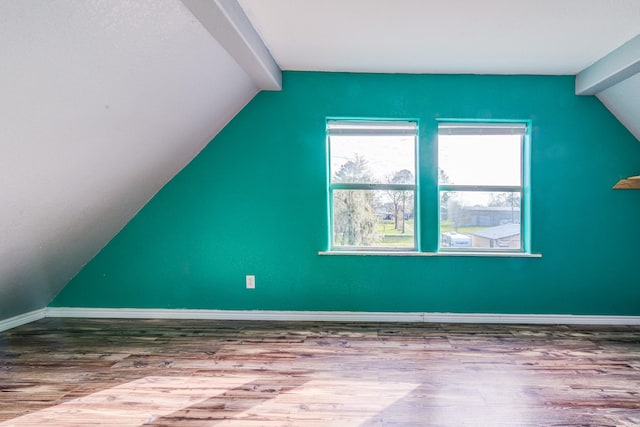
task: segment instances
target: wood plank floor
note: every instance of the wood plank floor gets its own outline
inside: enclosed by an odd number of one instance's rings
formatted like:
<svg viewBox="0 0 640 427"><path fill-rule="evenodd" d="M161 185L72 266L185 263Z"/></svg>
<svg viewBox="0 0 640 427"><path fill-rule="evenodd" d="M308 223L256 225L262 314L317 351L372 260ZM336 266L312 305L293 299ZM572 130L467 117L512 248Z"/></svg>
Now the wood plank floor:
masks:
<svg viewBox="0 0 640 427"><path fill-rule="evenodd" d="M99 320L47 318L0 334L0 426L306 426L640 426L640 327L616 327L357 323L305 323L172 320Z"/></svg>

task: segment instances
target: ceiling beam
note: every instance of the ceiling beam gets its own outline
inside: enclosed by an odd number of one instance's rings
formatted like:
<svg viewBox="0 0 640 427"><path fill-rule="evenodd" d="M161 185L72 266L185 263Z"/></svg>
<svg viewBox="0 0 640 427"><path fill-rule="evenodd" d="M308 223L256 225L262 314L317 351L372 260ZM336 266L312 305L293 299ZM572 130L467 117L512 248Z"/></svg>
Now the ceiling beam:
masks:
<svg viewBox="0 0 640 427"><path fill-rule="evenodd" d="M640 72L640 35L638 35L582 71L576 77L576 95L594 95Z"/></svg>
<svg viewBox="0 0 640 427"><path fill-rule="evenodd" d="M282 77L280 69L251 23L237 0L182 0L182 2L215 39L219 42L252 79L260 90L282 90Z"/></svg>

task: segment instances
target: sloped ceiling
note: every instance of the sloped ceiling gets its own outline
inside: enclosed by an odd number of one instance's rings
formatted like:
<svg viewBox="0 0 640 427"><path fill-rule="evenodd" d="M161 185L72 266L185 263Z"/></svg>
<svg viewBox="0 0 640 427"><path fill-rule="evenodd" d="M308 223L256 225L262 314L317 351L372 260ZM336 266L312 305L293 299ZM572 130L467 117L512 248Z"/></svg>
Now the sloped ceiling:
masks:
<svg viewBox="0 0 640 427"><path fill-rule="evenodd" d="M46 306L59 290L106 244L167 181L183 168L258 91L257 85L179 0L46 0L3 0L0 4L0 224L0 320Z"/></svg>
<svg viewBox="0 0 640 427"><path fill-rule="evenodd" d="M640 72L598 93L598 97L616 116L634 135L640 142ZM640 159L638 159L638 170L632 173L640 176Z"/></svg>
<svg viewBox="0 0 640 427"><path fill-rule="evenodd" d="M576 76L576 93L587 95L591 94L596 95L633 134L640 141L640 34L596 62Z"/></svg>

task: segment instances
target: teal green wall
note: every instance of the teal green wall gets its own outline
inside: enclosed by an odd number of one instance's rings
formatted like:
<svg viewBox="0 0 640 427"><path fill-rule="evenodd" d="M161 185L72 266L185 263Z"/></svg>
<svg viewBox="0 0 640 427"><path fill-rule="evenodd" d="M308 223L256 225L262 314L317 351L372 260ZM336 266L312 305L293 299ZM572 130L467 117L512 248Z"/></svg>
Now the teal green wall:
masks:
<svg viewBox="0 0 640 427"><path fill-rule="evenodd" d="M59 294L51 306L158 308L302 310L640 315L640 271L638 267L640 236L640 191L611 191L618 178L640 173L640 144L595 97L575 97L573 76L401 75L284 72L282 91L259 93L193 161L169 183L140 212ZM433 138L438 118L493 119L528 119L533 123L531 152L532 250L544 258L318 256L327 246L327 218L324 126L327 117L411 118L420 120L421 155L425 160L434 154ZM421 198L423 248L435 247L436 196ZM424 191L434 188L435 171L423 167L419 180ZM245 274L256 274L256 290L245 290Z"/></svg>

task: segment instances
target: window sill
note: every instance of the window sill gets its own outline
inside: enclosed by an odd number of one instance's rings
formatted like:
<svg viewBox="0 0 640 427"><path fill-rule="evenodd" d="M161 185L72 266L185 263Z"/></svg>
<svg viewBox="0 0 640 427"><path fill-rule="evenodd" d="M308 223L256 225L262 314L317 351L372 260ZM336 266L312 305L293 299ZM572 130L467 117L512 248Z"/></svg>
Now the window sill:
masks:
<svg viewBox="0 0 640 427"><path fill-rule="evenodd" d="M515 252L464 252L460 251L442 252L426 252L404 251L319 251L317 255L324 256L340 256L344 255L349 256L393 256L416 257L487 257L510 258L542 258L542 254Z"/></svg>

